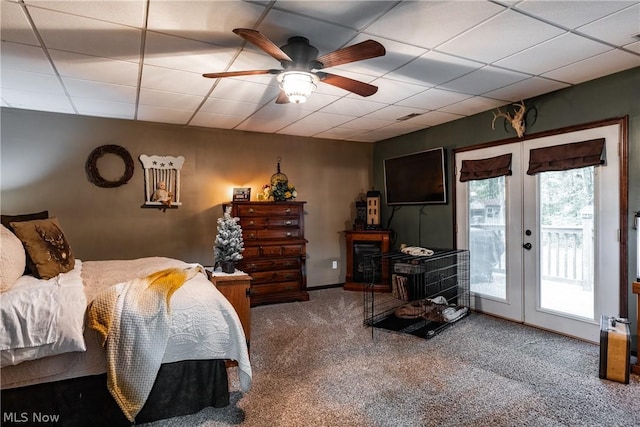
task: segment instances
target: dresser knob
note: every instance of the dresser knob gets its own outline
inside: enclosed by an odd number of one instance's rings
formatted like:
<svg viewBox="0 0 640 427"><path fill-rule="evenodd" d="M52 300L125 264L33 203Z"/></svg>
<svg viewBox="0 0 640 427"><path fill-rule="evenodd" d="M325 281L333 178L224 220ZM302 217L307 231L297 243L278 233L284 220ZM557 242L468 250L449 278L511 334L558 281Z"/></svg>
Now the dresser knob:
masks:
<svg viewBox="0 0 640 427"><path fill-rule="evenodd" d="M250 225L252 226L255 225L254 221L250 221L249 224Z"/></svg>
<svg viewBox="0 0 640 427"><path fill-rule="evenodd" d="M284 211L287 213L291 213L291 209L289 208L288 208Z"/></svg>
<svg viewBox="0 0 640 427"><path fill-rule="evenodd" d="M254 213L254 209L253 208L249 208L248 212L249 210L249 213Z"/></svg>
<svg viewBox="0 0 640 427"><path fill-rule="evenodd" d="M289 220L285 222L285 225L291 225L292 223L293 222Z"/></svg>
<svg viewBox="0 0 640 427"><path fill-rule="evenodd" d="M292 233L291 232L287 232L286 235L287 237L291 237L292 235Z"/></svg>

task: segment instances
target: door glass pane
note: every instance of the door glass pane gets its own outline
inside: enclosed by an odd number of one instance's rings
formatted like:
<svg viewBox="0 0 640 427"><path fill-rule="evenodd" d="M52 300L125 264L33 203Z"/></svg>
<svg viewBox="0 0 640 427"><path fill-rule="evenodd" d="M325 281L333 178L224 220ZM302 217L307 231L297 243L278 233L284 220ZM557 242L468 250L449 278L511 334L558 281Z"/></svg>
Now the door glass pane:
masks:
<svg viewBox="0 0 640 427"><path fill-rule="evenodd" d="M471 270L471 291L506 300L505 241L505 176L494 178L469 182L469 243Z"/></svg>
<svg viewBox="0 0 640 427"><path fill-rule="evenodd" d="M540 288L540 308L585 318L593 319L594 311L594 166L566 171L540 173L538 178L540 197L540 243L539 266Z"/></svg>

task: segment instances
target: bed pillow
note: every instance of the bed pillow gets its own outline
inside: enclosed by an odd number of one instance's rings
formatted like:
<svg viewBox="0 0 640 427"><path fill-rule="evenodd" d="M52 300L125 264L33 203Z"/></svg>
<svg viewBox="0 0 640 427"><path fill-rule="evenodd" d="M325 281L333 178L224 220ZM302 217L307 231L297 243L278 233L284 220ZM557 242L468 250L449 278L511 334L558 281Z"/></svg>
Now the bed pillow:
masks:
<svg viewBox="0 0 640 427"><path fill-rule="evenodd" d="M17 237L21 240L28 254L35 264L35 270L34 274L41 279L49 279L61 273L64 273L72 270L75 263L75 259L72 250L56 217L46 219L20 222L12 222L11 224Z"/></svg>
<svg viewBox="0 0 640 427"><path fill-rule="evenodd" d="M26 257L25 250L21 241L8 229L2 224L0 232L0 291L4 292L10 289L17 279L23 275L26 264Z"/></svg>
<svg viewBox="0 0 640 427"><path fill-rule="evenodd" d="M40 212L24 214L12 215L0 215L0 220L1 224L8 228L11 232L15 232L10 222L18 222L35 220L46 219L49 217L49 212L46 210ZM24 270L24 274L34 274L35 270L35 267L33 262L27 252L26 257L26 266Z"/></svg>

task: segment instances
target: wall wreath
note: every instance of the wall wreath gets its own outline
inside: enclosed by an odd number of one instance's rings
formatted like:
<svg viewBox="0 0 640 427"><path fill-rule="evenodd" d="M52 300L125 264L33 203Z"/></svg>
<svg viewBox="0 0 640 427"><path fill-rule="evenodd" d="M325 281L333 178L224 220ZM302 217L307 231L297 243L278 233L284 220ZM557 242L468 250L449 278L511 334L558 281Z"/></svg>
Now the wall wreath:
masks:
<svg viewBox="0 0 640 427"><path fill-rule="evenodd" d="M124 147L116 145L103 145L93 150L86 161L85 168L87 175L89 181L99 187L106 188L111 188L118 187L127 183L132 178L134 171L134 163L132 157ZM113 154L121 158L125 165L125 170L123 175L117 180L108 180L102 177L99 172L97 166L98 159L106 154Z"/></svg>

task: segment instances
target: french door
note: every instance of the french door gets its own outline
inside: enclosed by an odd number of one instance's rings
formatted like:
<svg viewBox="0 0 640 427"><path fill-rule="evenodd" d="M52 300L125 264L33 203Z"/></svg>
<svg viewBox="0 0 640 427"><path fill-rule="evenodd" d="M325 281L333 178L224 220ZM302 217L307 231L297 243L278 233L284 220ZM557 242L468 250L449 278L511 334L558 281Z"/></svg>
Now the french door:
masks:
<svg viewBox="0 0 640 427"><path fill-rule="evenodd" d="M519 142L456 153L456 202L457 246L470 249L471 267L471 303L473 309L594 342L599 341L599 320L601 314L617 314L619 305L619 157L619 125L611 125ZM575 169L527 174L531 150L600 138L605 138L606 163L602 166L590 166ZM510 175L460 182L459 177L463 160L479 160L498 156L511 153Z"/></svg>

